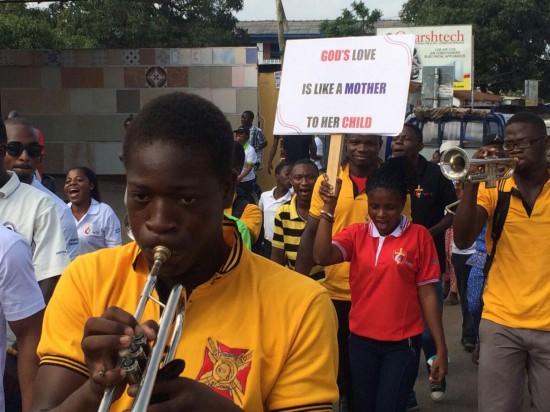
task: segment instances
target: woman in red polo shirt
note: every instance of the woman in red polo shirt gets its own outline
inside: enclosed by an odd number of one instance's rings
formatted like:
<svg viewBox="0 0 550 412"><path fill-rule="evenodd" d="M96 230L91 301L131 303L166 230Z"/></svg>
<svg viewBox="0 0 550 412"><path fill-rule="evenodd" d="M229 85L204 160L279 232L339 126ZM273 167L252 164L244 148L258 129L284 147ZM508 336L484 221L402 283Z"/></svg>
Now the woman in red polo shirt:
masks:
<svg viewBox="0 0 550 412"><path fill-rule="evenodd" d="M407 159L400 157L389 160L367 180L368 212L367 222L350 225L331 239L331 229L341 181L337 181L335 191L327 181L321 184L319 192L324 204L314 246L314 258L317 263L326 266L346 261L350 261L351 310L349 316L350 335L349 344L354 404L354 411L405 411L408 397L412 390L418 369L424 316L437 347L437 354L431 367L430 380L441 381L447 373L447 351L442 324L441 314L434 285L439 282L440 270L436 249L428 230L422 226L410 223L402 213L407 193L406 171L409 166Z"/></svg>

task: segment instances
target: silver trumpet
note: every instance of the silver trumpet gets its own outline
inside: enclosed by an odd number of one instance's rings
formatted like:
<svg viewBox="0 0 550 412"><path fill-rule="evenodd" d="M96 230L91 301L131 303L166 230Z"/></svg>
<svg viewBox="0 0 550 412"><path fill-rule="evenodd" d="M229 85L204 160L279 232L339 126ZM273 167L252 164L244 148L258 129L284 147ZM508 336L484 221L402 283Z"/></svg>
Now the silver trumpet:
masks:
<svg viewBox="0 0 550 412"><path fill-rule="evenodd" d="M186 292L183 286L179 284L174 286L165 305L152 296L160 269L162 264L170 258L171 254L170 250L164 246L158 246L153 249L154 263L148 276L134 316L139 323L148 299L153 300L163 308L159 323L159 328L154 345L151 349L144 334L133 338L129 348L119 351L119 360L117 366L126 370L126 381L130 384L140 383L130 411L145 411L149 404L159 368L173 360L182 333L186 300ZM113 397L116 386L106 387L98 412L108 412L113 401ZM168 344L167 344L170 331L173 331Z"/></svg>
<svg viewBox="0 0 550 412"><path fill-rule="evenodd" d="M445 151L442 156L440 162L440 167L443 174L447 179L457 181L467 180L476 183L485 182L486 188L492 188L496 187L496 181L510 178L513 174L518 160L513 158L469 159L467 153L461 148L456 147ZM476 166L476 172L470 171L471 166Z"/></svg>

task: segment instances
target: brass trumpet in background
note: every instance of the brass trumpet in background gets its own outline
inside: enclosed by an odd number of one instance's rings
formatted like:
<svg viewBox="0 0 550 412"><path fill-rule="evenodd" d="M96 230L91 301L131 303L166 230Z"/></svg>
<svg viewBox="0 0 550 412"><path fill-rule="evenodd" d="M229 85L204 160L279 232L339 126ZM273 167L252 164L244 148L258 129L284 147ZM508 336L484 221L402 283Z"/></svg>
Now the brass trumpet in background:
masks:
<svg viewBox="0 0 550 412"><path fill-rule="evenodd" d="M174 286L165 305L152 296L159 272L162 264L170 258L171 254L170 250L163 246L158 246L153 249L154 263L148 276L134 316L139 323L147 302L150 298L164 308L159 323L159 328L154 345L151 349L144 335L133 337L129 348L120 351L118 366L126 370L126 381L131 384L140 383L130 411L145 411L150 401L157 374L160 367L173 360L182 333L186 299L186 292L182 285ZM112 403L115 385L106 389L98 411L103 412L109 411ZM172 333L169 344L167 345L170 329Z"/></svg>
<svg viewBox="0 0 550 412"><path fill-rule="evenodd" d="M476 183L485 182L486 188L492 188L496 187L496 181L509 178L513 175L518 159L512 158L469 159L467 153L461 148L456 147L447 150L442 154L440 162L440 167L443 174L447 179L458 181L467 180ZM471 173L470 169L472 166L476 166L476 171Z"/></svg>

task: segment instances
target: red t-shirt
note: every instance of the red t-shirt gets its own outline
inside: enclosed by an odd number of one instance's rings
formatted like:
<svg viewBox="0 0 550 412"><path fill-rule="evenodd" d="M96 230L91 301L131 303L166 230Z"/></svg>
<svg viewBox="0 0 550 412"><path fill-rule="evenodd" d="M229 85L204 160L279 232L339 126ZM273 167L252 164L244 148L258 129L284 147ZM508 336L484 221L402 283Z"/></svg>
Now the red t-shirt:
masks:
<svg viewBox="0 0 550 412"><path fill-rule="evenodd" d="M357 335L383 341L399 341L422 333L424 329L420 304L416 287L439 281L440 273L438 258L433 240L427 229L420 225L412 224L403 216L400 225L391 235L381 237L372 222L352 224L333 237L333 243L340 248L346 261L350 261L350 274L349 278L352 304L349 316L350 331Z"/></svg>
<svg viewBox="0 0 550 412"><path fill-rule="evenodd" d="M351 180L355 183L357 189L357 193L360 193L364 191L366 186L367 178L368 177L357 177L350 174L349 176Z"/></svg>

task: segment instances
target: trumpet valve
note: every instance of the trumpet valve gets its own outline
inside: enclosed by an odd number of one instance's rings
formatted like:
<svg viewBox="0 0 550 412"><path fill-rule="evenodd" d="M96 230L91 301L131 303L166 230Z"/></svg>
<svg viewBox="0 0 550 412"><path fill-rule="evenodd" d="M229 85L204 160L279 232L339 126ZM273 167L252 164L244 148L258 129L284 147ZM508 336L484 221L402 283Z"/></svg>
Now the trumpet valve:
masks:
<svg viewBox="0 0 550 412"><path fill-rule="evenodd" d="M141 379L143 372L142 372L145 367L150 350L145 334L140 334L139 336L133 337L129 348L126 348L119 351L120 363L120 367L126 371L126 379L130 385L131 384L139 383Z"/></svg>

